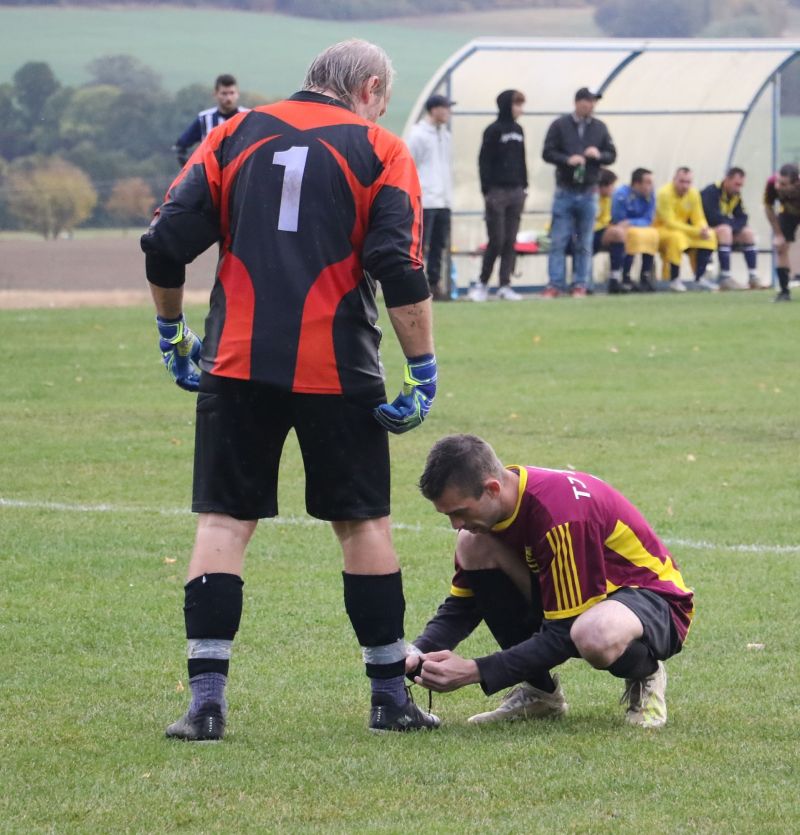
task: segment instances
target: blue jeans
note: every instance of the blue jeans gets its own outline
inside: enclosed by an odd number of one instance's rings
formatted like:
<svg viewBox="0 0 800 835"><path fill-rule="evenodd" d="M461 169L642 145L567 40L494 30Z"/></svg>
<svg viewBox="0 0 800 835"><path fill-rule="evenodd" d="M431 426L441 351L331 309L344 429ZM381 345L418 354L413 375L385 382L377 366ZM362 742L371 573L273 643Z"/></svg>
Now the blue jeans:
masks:
<svg viewBox="0 0 800 835"><path fill-rule="evenodd" d="M548 276L550 285L561 291L566 291L566 248L574 236L574 263L573 286L587 288L591 279L591 262L593 251L593 231L597 209L597 196L595 191L575 191L557 188L554 197L552 211L551 243L548 261Z"/></svg>

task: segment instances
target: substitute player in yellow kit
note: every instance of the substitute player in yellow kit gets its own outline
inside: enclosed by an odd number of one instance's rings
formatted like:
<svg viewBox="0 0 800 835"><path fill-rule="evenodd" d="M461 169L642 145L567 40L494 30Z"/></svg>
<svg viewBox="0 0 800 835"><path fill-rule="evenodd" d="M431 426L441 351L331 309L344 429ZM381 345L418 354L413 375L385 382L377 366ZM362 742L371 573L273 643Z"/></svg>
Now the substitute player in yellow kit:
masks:
<svg viewBox="0 0 800 835"><path fill-rule="evenodd" d="M692 251L694 255L695 283L704 290L715 291L719 289L716 283L706 278L705 273L712 254L717 248L716 236L706 220L699 191L692 186L693 176L689 167L678 167L671 181L658 189L656 197L656 227L659 233L659 249L662 259L663 270L662 277L670 280L670 289L682 293L687 289L679 277L683 252Z"/></svg>

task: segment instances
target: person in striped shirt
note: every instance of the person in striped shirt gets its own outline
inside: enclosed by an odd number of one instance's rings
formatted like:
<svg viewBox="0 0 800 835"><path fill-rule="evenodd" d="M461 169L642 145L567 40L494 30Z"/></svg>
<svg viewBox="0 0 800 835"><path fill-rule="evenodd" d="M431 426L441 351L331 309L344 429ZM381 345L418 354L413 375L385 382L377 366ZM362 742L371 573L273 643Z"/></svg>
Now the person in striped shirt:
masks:
<svg viewBox="0 0 800 835"><path fill-rule="evenodd" d="M408 651L406 669L416 682L436 691L449 691L477 682L487 695L516 684L497 709L471 717L473 723L562 715L568 709L559 681L550 671L571 657L581 657L593 666L625 680L626 721L644 727L662 727L667 720L665 660L681 651L694 615L693 592L688 588L674 559L639 510L618 491L592 474L527 466L503 466L488 443L473 435L449 435L436 443L429 454L419 488L458 532L455 553L456 569L448 597ZM464 659L451 651L484 619L502 649L483 658Z"/></svg>
<svg viewBox="0 0 800 835"><path fill-rule="evenodd" d="M249 109L238 106L239 92L237 81L233 75L223 74L217 77L215 81L214 96L217 102L216 106L200 111L177 140L172 149L176 154L179 164L183 167L187 162L191 148L202 141L213 128L226 121L238 113L245 112Z"/></svg>

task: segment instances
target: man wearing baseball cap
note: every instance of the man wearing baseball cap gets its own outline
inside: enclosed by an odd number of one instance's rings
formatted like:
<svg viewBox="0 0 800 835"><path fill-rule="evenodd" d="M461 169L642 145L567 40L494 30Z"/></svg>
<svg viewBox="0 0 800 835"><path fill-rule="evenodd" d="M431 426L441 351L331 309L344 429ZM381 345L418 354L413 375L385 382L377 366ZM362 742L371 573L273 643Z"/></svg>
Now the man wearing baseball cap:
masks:
<svg viewBox="0 0 800 835"><path fill-rule="evenodd" d="M576 92L574 112L560 117L551 124L546 135L542 156L545 161L555 165L556 185L552 211L551 244L548 262L548 285L543 293L544 297L556 297L566 292L566 249L570 241L574 240L574 271L571 295L577 297L586 295L591 276L592 236L597 208L597 186L601 168L613 164L616 158L616 150L606 125L593 116L596 101L601 97L599 92L583 87Z"/></svg>
<svg viewBox="0 0 800 835"><path fill-rule="evenodd" d="M444 95L433 94L426 100L424 117L409 130L407 144L417 167L422 193L423 221L423 247L426 254L426 271L432 295L434 300L449 300L449 279L441 280L443 256L446 264L445 276L449 276L452 185L451 135L447 126L450 118L450 109L455 103Z"/></svg>

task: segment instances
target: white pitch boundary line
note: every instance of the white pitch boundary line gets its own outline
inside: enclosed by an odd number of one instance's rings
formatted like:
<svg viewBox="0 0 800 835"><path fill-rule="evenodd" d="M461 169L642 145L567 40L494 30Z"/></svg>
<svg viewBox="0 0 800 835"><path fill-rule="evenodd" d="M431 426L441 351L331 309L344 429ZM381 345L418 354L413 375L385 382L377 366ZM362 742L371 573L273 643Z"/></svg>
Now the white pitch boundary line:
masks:
<svg viewBox="0 0 800 835"><path fill-rule="evenodd" d="M34 509L70 513L143 513L153 515L172 516L195 515L185 508L153 508L137 506L120 506L108 504L85 505L56 502L18 500L0 497L0 508ZM764 553L781 554L800 553L800 545L732 544L720 544L702 540L694 540L679 538L663 538L666 545L690 548L696 550L718 550L741 553ZM324 525L328 523L309 517L276 517L262 521L267 524L302 527ZM392 522L393 529L417 532L423 531L423 525ZM436 533L452 535L454 532L450 528L433 528Z"/></svg>

